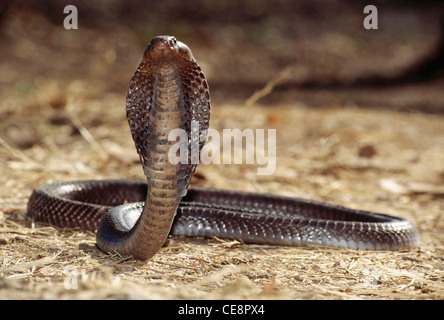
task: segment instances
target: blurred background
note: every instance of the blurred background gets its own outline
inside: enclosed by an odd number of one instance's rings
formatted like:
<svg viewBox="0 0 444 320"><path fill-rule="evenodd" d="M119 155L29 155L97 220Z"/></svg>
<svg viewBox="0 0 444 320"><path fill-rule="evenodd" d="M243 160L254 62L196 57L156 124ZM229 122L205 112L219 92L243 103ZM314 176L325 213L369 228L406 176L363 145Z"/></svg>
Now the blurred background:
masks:
<svg viewBox="0 0 444 320"><path fill-rule="evenodd" d="M140 61L143 50L153 36L164 34L172 35L189 45L208 77L214 104L229 100L244 101L272 80L275 88L259 101L263 104L273 105L282 101L297 101L314 107L351 102L361 106L392 108L430 112L442 112L444 99L439 89L443 87L443 55L444 6L438 1L375 1L371 3L378 8L379 30L366 30L363 26L365 1L330 0L276 1L257 0L235 1L176 0L150 1L137 0L65 1L54 0L22 1L3 0L0 5L0 110L4 110L10 94L29 95L44 87L58 87L62 90L74 80L86 81L91 94L112 91L124 95L128 81ZM76 5L78 12L78 30L65 30L63 26L65 5ZM54 101L48 101L56 107L64 103L53 97Z"/></svg>

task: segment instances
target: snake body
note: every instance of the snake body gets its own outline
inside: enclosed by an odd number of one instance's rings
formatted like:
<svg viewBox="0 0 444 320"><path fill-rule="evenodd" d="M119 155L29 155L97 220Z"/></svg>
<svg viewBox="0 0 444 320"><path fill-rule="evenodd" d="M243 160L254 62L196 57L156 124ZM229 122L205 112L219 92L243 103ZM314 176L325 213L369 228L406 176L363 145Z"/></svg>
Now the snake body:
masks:
<svg viewBox="0 0 444 320"><path fill-rule="evenodd" d="M210 95L205 77L188 47L171 36L154 37L145 50L142 61L129 84L126 107L129 125L147 181L125 180L81 181L65 182L42 185L34 190L28 203L28 213L35 221L42 221L62 227L79 227L90 230L97 230L97 247L107 253L116 252L142 260L150 259L161 248L169 234L177 235L237 239L247 243L269 244L291 246L318 245L355 249L378 250L402 250L418 246L418 237L415 227L409 220L382 214L351 209L315 201L264 194L188 187L196 166L191 159L191 145L195 143L202 148L209 123L210 109ZM169 161L168 155L175 142L168 139L169 131L182 128L188 135L188 160L176 164ZM197 123L200 135L196 138L191 135L191 122Z"/></svg>

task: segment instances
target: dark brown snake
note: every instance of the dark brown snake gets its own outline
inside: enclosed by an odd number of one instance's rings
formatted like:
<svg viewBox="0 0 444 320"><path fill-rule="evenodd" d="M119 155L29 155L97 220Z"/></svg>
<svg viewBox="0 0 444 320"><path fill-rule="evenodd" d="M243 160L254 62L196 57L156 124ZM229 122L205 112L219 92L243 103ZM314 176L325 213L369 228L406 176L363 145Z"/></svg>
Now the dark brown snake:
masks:
<svg viewBox="0 0 444 320"><path fill-rule="evenodd" d="M49 184L36 188L29 199L28 213L33 219L64 227L79 227L90 230L97 230L97 245L103 252L130 255L137 259L147 260L159 251L169 234L177 235L234 239L249 243L291 246L318 245L354 249L379 250L403 250L418 246L418 237L414 226L409 220L382 214L350 209L330 204L301 199L272 195L188 187L196 164L173 164L168 159L168 151L177 141L168 141L168 135L171 130L179 128L185 130L190 138L191 122L198 121L201 135L196 143L202 148L209 123L210 109L210 95L205 77L188 47L171 36L154 37L145 50L142 61L129 84L126 105L127 118L147 182L131 180L80 181ZM188 152L190 158L192 141L189 137Z"/></svg>

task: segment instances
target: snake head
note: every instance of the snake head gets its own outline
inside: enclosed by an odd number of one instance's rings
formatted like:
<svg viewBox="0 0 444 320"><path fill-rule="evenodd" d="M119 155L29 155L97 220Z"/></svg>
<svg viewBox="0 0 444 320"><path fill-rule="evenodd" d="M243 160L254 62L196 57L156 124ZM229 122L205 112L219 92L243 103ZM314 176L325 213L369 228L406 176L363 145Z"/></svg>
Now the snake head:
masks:
<svg viewBox="0 0 444 320"><path fill-rule="evenodd" d="M193 61L195 60L188 46L181 42L176 40L176 38L172 36L157 36L152 39L150 43L146 48L144 54L144 61L177 59L179 56L187 61Z"/></svg>

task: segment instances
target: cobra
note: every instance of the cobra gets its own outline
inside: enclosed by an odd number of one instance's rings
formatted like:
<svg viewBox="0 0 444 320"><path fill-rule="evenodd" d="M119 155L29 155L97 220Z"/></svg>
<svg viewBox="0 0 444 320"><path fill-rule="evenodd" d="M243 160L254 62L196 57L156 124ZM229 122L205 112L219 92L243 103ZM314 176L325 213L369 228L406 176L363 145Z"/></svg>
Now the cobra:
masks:
<svg viewBox="0 0 444 320"><path fill-rule="evenodd" d="M189 187L191 178L196 168L192 161L174 164L168 161L168 151L175 142L167 140L169 132L174 129L184 129L190 138L191 122L198 123L200 135L197 142L201 150L204 143L210 116L210 96L207 82L203 73L188 47L171 36L156 36L144 51L142 61L129 84L126 102L126 112L129 125L145 176L147 181L127 180L80 181L47 184L36 188L29 199L28 213L34 220L64 227L79 227L90 230L97 230L96 240L98 248L107 253L115 252L142 260L148 260L159 251L169 234L177 235L234 239L249 243L291 246L317 245L355 249L378 250L403 250L418 246L418 236L414 225L407 219L371 212L351 209L326 203L274 195Z"/></svg>

